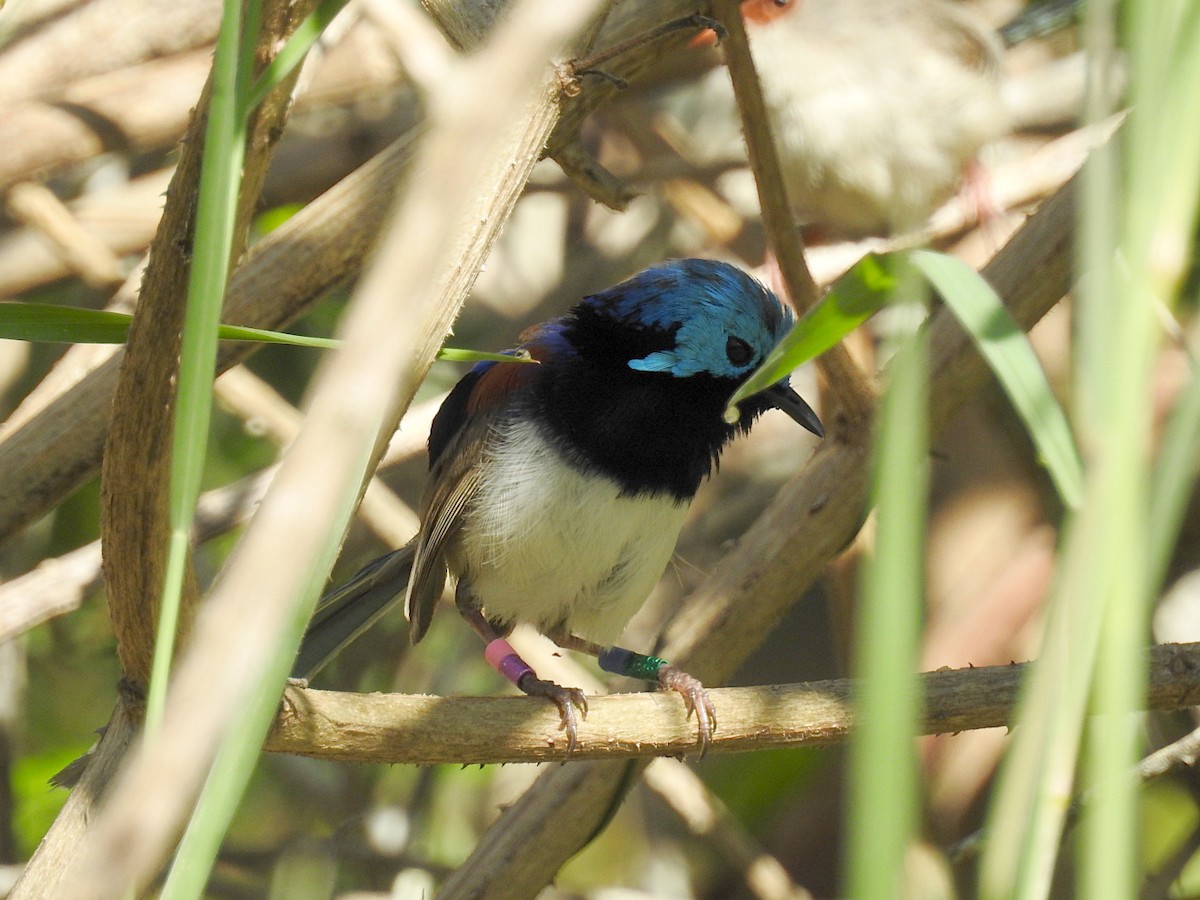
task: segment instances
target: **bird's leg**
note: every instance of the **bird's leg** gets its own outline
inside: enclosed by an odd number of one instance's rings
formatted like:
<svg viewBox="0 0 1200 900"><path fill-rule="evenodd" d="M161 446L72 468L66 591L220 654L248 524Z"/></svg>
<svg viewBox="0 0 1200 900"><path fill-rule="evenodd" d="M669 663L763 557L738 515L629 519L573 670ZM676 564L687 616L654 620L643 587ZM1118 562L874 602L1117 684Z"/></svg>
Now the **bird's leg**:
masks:
<svg viewBox="0 0 1200 900"><path fill-rule="evenodd" d="M596 657L601 668L606 672L656 682L664 689L676 692L682 696L689 717L695 712L698 727L701 756L706 752L716 725L715 708L701 682L690 674L660 658L641 654L616 646L606 648L568 633L560 633L551 636L559 646Z"/></svg>
<svg viewBox="0 0 1200 900"><path fill-rule="evenodd" d="M564 688L553 682L540 679L532 668L520 656L505 638L507 631L503 633L484 616L469 591L460 582L456 594L456 605L463 617L486 643L485 656L490 665L527 695L547 698L554 702L560 714L561 726L568 738L568 755L576 748L578 725L576 710L585 718L587 713L587 700L582 690L575 688Z"/></svg>
<svg viewBox="0 0 1200 900"><path fill-rule="evenodd" d="M963 200L966 211L983 229L986 235L996 243L1000 242L1000 233L1004 211L997 199L988 169L979 158L976 157L969 161L964 169L962 186L959 193Z"/></svg>

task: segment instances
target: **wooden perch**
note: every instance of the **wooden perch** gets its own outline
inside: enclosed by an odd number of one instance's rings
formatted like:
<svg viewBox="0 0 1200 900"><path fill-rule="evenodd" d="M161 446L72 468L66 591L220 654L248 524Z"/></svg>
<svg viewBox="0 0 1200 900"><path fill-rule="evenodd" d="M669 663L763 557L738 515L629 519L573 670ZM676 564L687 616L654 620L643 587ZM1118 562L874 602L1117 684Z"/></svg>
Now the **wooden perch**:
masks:
<svg viewBox="0 0 1200 900"><path fill-rule="evenodd" d="M326 759L387 764L483 764L564 761L566 742L558 728L558 713L542 699L525 697L483 698L341 693L289 687L266 749ZM852 731L851 681L842 679L802 684L715 689L709 692L716 706L719 725L708 751L713 753L836 744ZM696 751L696 730L678 697L658 692L589 696L589 710L571 760L627 758L680 755ZM920 676L926 705L922 734L941 734L1008 725L1028 663L929 672ZM1176 709L1200 705L1200 644L1165 644L1149 649L1150 685L1146 701L1147 709Z"/></svg>

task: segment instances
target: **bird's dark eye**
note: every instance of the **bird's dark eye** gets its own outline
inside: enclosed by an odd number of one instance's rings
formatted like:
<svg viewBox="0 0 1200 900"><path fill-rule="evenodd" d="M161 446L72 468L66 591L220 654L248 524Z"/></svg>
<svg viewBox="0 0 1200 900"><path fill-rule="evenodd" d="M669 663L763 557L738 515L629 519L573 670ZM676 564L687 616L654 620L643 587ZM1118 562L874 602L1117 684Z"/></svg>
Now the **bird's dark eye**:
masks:
<svg viewBox="0 0 1200 900"><path fill-rule="evenodd" d="M747 365L752 359L754 354L750 345L742 339L735 336L731 336L727 338L726 351L727 357L731 364L738 368Z"/></svg>

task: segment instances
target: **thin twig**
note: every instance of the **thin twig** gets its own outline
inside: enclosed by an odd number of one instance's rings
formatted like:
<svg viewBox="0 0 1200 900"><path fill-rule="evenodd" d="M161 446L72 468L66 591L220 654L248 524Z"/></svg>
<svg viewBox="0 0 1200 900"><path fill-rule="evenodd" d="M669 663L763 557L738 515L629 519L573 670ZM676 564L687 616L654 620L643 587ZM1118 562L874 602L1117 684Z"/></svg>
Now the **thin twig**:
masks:
<svg viewBox="0 0 1200 900"><path fill-rule="evenodd" d="M68 267L76 272L87 285L99 288L116 286L124 279L120 261L107 245L86 230L67 207L44 185L24 181L9 189L7 196L7 208L12 215L43 236L56 250Z"/></svg>
<svg viewBox="0 0 1200 900"><path fill-rule="evenodd" d="M675 813L694 836L709 843L721 853L742 878L751 894L760 900L813 900L811 893L796 884L778 858L768 852L708 788L703 781L690 767L675 760L659 758L647 767L643 777L647 787Z"/></svg>
<svg viewBox="0 0 1200 900"><path fill-rule="evenodd" d="M763 223L778 261L788 294L801 312L816 304L820 292L805 262L803 245L788 200L770 120L753 60L738 0L716 0L715 10L729 33L723 46L742 122L752 169L755 174ZM829 390L836 399L838 410L833 420L838 428L860 429L873 416L874 394L865 376L840 344L817 360Z"/></svg>
<svg viewBox="0 0 1200 900"><path fill-rule="evenodd" d="M582 90L579 79L588 74L601 77L622 91L629 86L626 80L599 67L636 48L643 47L682 30L702 31L709 28L717 32L720 39L725 37L724 27L717 21L698 13L666 22L639 34L632 35L589 56L574 59L560 65L559 72L562 89L568 97L578 96Z"/></svg>

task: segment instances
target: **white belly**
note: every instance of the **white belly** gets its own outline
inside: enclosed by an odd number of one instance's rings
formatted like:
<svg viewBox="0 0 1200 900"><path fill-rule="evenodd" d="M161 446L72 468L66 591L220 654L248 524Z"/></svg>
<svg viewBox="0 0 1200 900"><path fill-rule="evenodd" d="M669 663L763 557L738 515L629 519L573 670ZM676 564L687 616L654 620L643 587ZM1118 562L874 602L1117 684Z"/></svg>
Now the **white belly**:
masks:
<svg viewBox="0 0 1200 900"><path fill-rule="evenodd" d="M620 486L606 478L580 475L527 422L515 425L494 457L490 477L481 487L472 512L449 559L452 572L469 580L471 590L490 619L508 622L527 622L544 631L561 627L578 636L606 646L612 643L655 586L673 551L689 505L668 497L620 497Z"/></svg>

